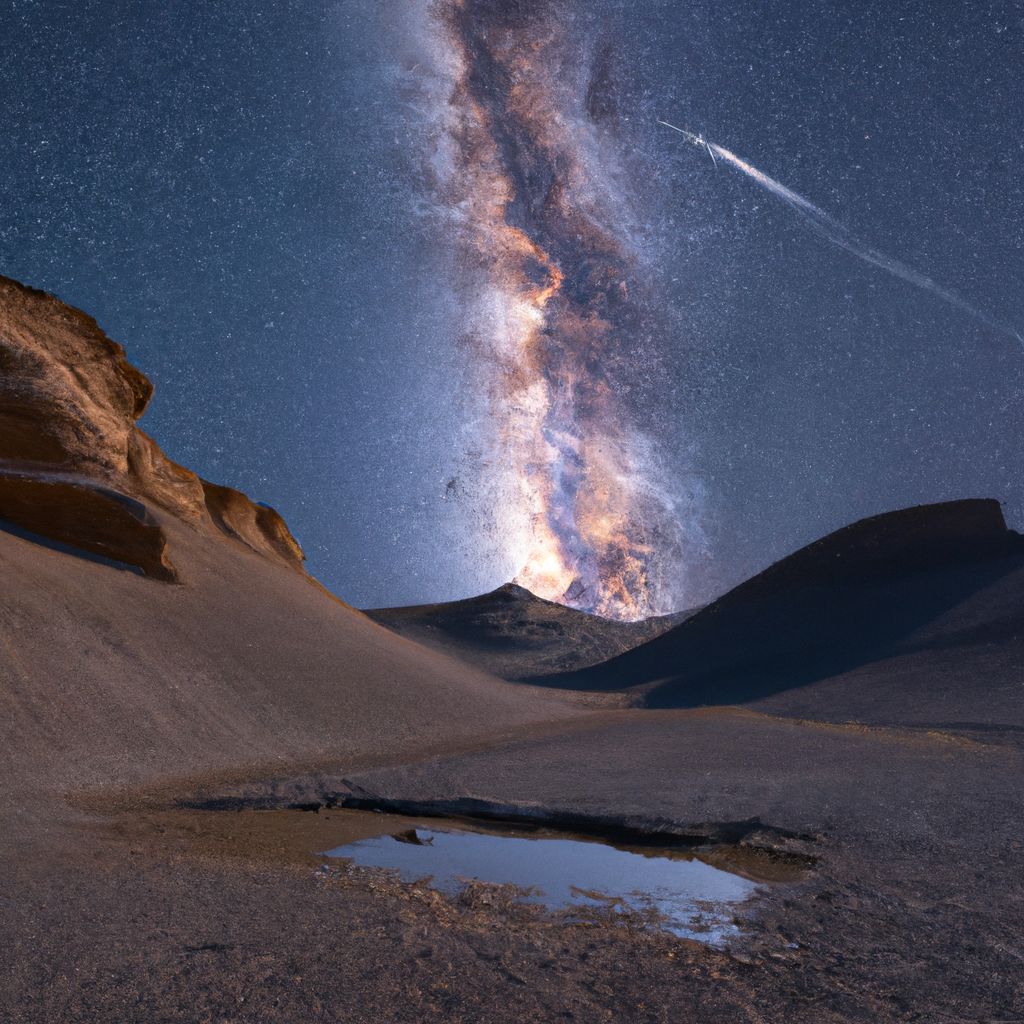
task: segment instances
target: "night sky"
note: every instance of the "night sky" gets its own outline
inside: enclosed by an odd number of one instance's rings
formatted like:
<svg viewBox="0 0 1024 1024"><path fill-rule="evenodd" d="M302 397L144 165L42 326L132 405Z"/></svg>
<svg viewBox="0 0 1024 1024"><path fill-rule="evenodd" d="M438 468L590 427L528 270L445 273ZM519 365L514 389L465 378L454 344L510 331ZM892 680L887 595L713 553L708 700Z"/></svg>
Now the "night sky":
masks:
<svg viewBox="0 0 1024 1024"><path fill-rule="evenodd" d="M363 607L446 599L491 589L518 572L504 539L485 372L465 339L475 277L463 274L450 203L425 178L439 129L438 45L416 0L131 3L4 0L0 88L4 144L0 152L0 271L89 311L157 385L143 425L179 463L279 508L307 552L311 571L347 600ZM636 323L643 344L616 338L609 386L658 452L658 479L682 516L683 604L697 603L813 538L862 516L920 502L968 496L999 497L1013 526L1023 528L1024 351L1019 343L925 291L854 258L813 233L790 208L655 122L659 117L708 137L824 209L862 242L929 276L995 320L1024 331L1024 92L1024 3L946 0L755 3L600 0L508 4L493 0L491 10L531 11L530 33L557 40L566 118L600 124L591 164L616 169L602 204L643 258L630 265L643 295L615 329Z"/></svg>

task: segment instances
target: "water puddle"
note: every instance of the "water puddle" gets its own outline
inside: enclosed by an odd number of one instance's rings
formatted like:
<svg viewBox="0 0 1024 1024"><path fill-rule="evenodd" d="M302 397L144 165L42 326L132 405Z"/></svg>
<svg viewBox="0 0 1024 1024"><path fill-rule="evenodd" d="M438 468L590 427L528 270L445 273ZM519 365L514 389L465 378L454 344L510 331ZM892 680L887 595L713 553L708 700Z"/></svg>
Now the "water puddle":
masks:
<svg viewBox="0 0 1024 1024"><path fill-rule="evenodd" d="M582 914L600 907L641 915L650 924L679 936L720 946L739 933L732 921L736 906L755 891L757 882L701 861L687 851L653 847L619 847L604 842L545 831L525 831L511 828L497 832L449 822L422 824L422 819L410 819L416 826L385 834L364 836L324 852L326 857L343 859L356 866L391 870L404 882L420 882L452 895L471 881L514 886L522 891L522 898L558 911L578 909ZM385 829L397 823L391 815ZM365 817L367 812L342 812Z"/></svg>

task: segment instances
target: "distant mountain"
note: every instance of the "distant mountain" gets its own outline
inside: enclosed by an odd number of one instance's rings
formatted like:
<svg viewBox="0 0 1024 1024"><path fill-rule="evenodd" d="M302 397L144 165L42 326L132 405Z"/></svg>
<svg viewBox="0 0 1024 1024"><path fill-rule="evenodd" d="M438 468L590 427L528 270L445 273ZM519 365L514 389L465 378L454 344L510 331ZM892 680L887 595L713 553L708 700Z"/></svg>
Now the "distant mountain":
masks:
<svg viewBox="0 0 1024 1024"><path fill-rule="evenodd" d="M914 721L918 708L929 708L930 722L945 716L978 723L1003 721L1003 708L1020 709L1024 664L1024 538L1007 528L997 501L978 499L915 507L861 520L798 551L724 595L675 628L602 664L546 680L550 685L599 690L634 688L651 708L746 703L783 713L833 719L852 717L869 722L884 705L888 720Z"/></svg>
<svg viewBox="0 0 1024 1024"><path fill-rule="evenodd" d="M634 622L619 622L598 617L539 598L522 587L509 583L481 596L447 603L366 610L366 614L377 622L417 642L440 649L504 679L532 679L573 670L604 661L664 633L693 614L693 610Z"/></svg>

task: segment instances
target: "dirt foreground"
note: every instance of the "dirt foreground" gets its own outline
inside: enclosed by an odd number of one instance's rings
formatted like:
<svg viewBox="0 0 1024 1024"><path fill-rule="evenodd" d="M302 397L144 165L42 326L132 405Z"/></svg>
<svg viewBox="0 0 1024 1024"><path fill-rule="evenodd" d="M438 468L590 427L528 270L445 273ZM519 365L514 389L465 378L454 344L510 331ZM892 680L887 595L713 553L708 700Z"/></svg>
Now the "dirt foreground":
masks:
<svg viewBox="0 0 1024 1024"><path fill-rule="evenodd" d="M642 929L627 921L568 922L485 886L453 899L373 872L320 871L319 851L337 842L339 812L166 810L167 792L151 798L135 793L99 808L108 795L38 813L33 856L8 860L3 886L0 1003L10 1021L682 1021L1013 1021L1024 1004L1021 749L931 731L826 726L725 710L697 712L600 712L561 734L530 736L463 755L347 773L362 792L432 804L466 797L639 822L711 823L761 817L742 845L809 854L816 862L799 879L769 885L742 910L743 939L724 952ZM288 803L295 781L246 785L245 793ZM303 791L333 789L344 772L302 775ZM208 797L218 786L211 780L197 792Z"/></svg>

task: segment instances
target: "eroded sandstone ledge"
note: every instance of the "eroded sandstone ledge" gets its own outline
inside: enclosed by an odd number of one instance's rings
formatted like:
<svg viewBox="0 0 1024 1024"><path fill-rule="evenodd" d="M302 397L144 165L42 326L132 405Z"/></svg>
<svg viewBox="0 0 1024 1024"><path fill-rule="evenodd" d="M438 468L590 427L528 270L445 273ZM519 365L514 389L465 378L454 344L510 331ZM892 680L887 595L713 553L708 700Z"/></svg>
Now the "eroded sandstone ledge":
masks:
<svg viewBox="0 0 1024 1024"><path fill-rule="evenodd" d="M170 460L136 424L151 399L154 388L146 376L128 362L123 348L105 335L94 319L48 294L0 276L0 519L40 537L137 568L151 578L172 582L178 578L165 532L153 510L165 512L197 529L220 532L269 559L302 571L303 553L281 517L271 508L256 504L239 491L202 481L196 474Z"/></svg>

